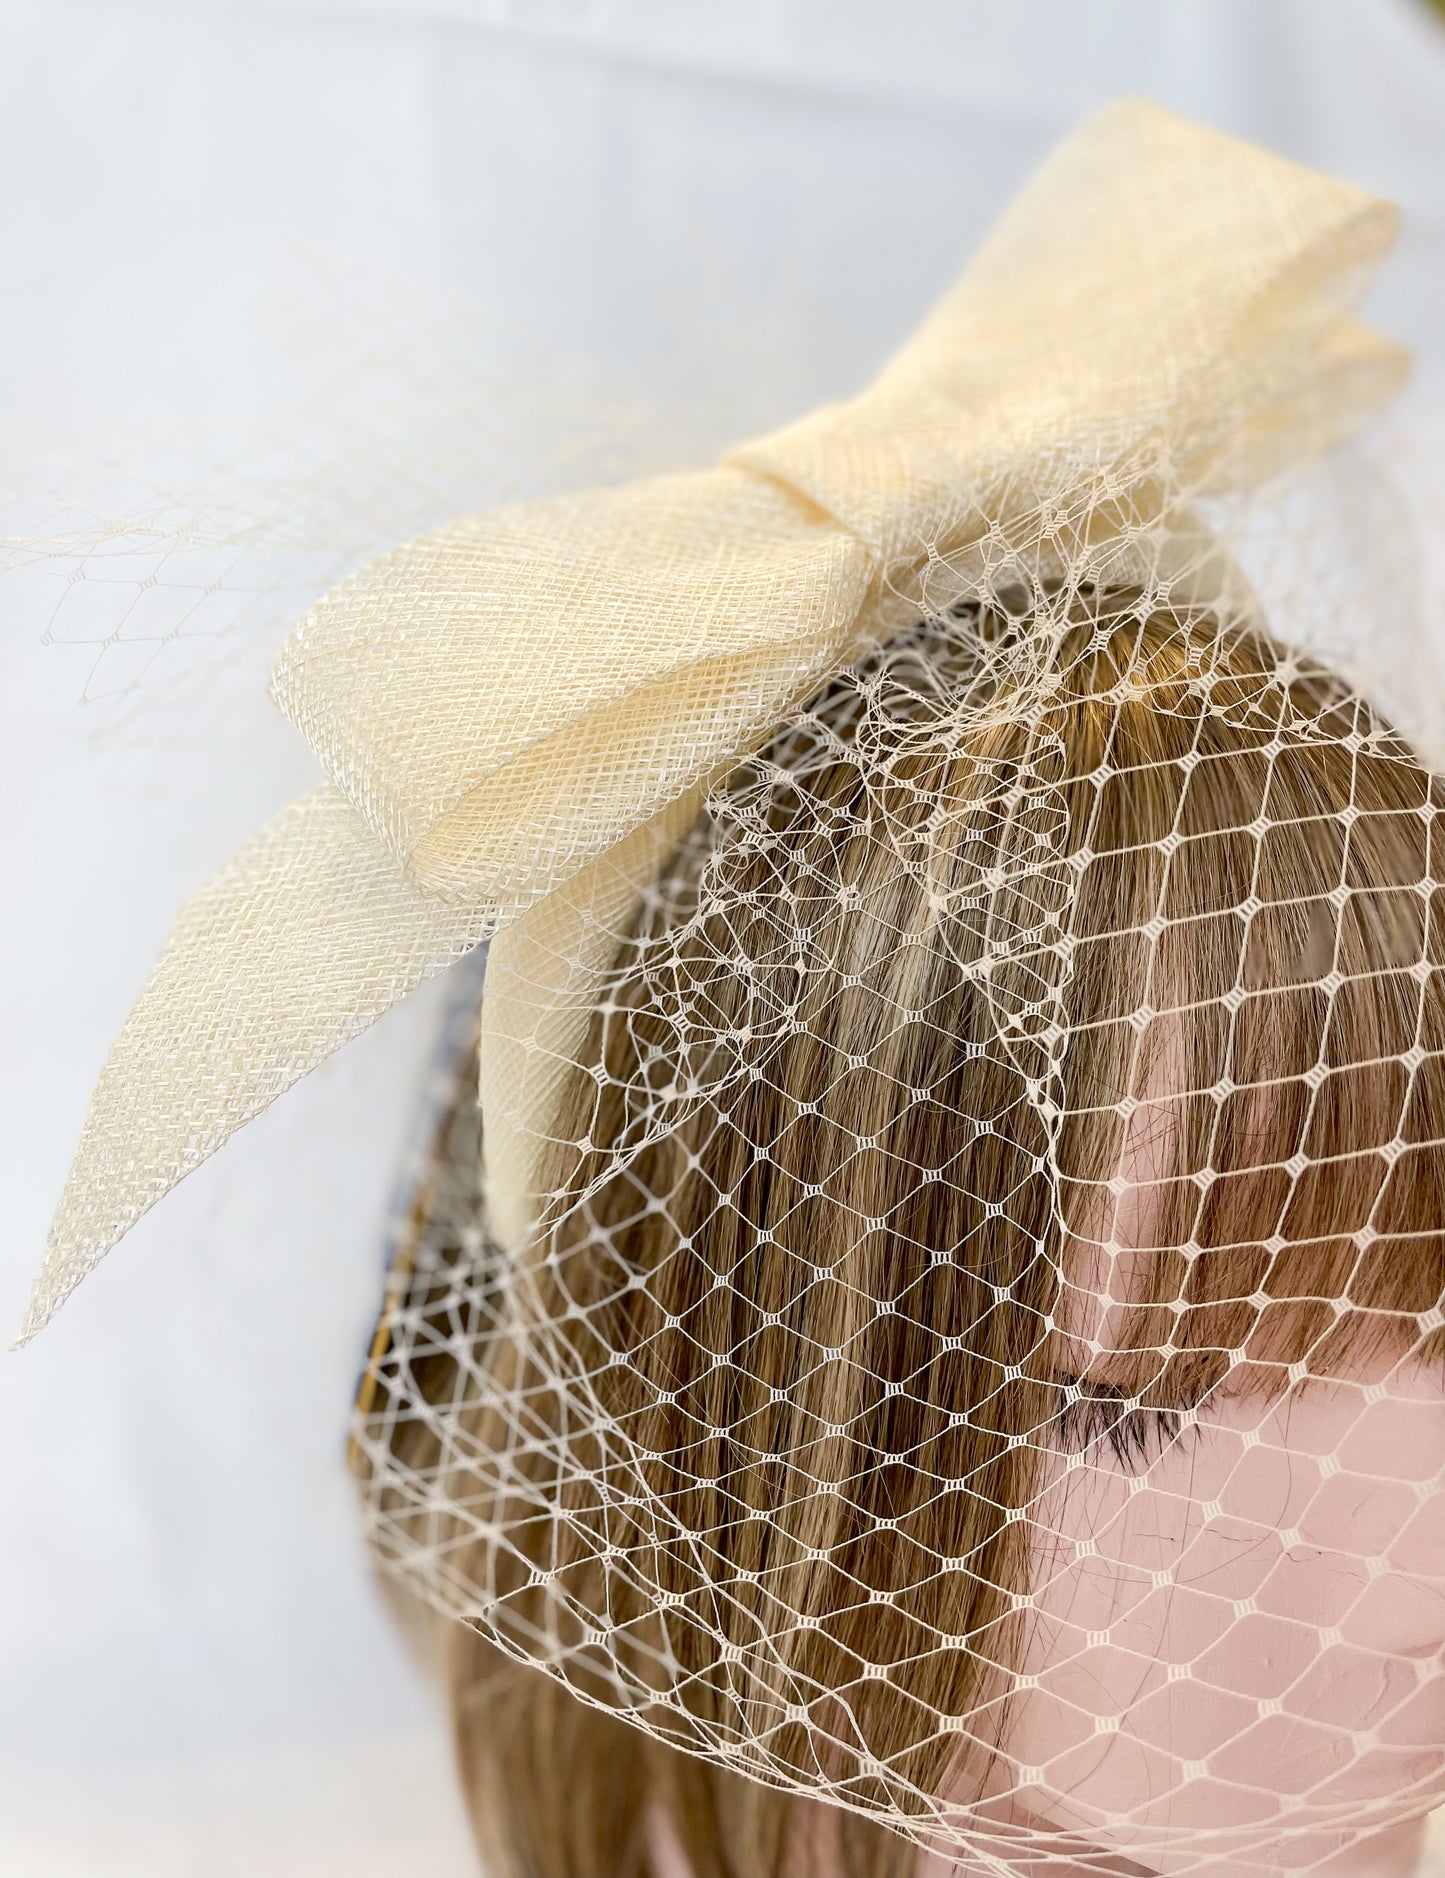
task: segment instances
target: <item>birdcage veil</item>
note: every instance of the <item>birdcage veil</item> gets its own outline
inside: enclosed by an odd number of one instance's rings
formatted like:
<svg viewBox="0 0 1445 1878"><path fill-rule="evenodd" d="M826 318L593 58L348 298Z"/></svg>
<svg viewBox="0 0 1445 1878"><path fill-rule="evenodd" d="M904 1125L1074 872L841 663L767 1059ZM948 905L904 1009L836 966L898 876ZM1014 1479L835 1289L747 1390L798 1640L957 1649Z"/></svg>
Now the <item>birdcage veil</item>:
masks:
<svg viewBox="0 0 1445 1878"><path fill-rule="evenodd" d="M302 617L273 674L275 697L315 748L329 780L270 824L191 902L102 1075L26 1327L30 1335L139 1214L253 1114L416 984L489 943L481 1011L459 1028L460 1074L398 1254L355 1419L355 1452L377 1554L411 1591L517 1661L688 1754L858 1815L980 1870L1310 1870L1435 1802L1442 1780L1436 1557L1444 1139L1434 677L1389 577L1390 542L1337 455L1397 384L1402 361L1351 312L1394 231L1391 210L1351 189L1133 103L1097 117L1050 158L916 337L863 395L734 451L719 469L455 521L348 577Z"/></svg>

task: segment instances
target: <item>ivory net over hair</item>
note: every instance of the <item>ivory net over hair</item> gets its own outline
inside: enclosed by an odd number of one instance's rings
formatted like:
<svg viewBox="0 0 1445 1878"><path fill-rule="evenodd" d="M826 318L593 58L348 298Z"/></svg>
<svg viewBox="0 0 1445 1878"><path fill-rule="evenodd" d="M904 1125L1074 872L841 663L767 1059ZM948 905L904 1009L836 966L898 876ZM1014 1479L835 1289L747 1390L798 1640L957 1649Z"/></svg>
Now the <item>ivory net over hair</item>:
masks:
<svg viewBox="0 0 1445 1878"><path fill-rule="evenodd" d="M1269 640L1141 589L1083 585L928 619L844 675L715 791L616 944L554 1132L544 1225L518 1258L489 1240L471 1129L440 1163L359 1418L377 1546L435 1599L590 1699L734 1768L880 1812L929 1846L1071 1863L1099 1830L1148 1869L1200 1870L1299 1834L1289 1866L1305 1868L1363 1829L1423 1810L1440 1791L1440 1295L1445 1286L1439 786L1357 696ZM1382 1803L1361 1795L1359 1758L1389 1766Z"/></svg>
<svg viewBox="0 0 1445 1878"><path fill-rule="evenodd" d="M1322 1872L1445 1795L1445 960L1442 792L1430 766L1428 671L1362 690L1378 619L1327 567L1342 534L1299 521L1301 478L1395 383L1397 358L1346 310L1392 228L1382 204L1136 105L1080 131L1015 205L954 293L869 392L736 453L722 470L460 522L365 570L311 610L281 659L275 687L333 779L270 827L190 906L104 1076L37 1296L33 1328L140 1211L290 1081L426 975L490 938L483 1004L398 1252L354 1427L374 1546L401 1581L491 1649L687 1755L815 1801L812 1856L855 1815L971 1872Z"/></svg>

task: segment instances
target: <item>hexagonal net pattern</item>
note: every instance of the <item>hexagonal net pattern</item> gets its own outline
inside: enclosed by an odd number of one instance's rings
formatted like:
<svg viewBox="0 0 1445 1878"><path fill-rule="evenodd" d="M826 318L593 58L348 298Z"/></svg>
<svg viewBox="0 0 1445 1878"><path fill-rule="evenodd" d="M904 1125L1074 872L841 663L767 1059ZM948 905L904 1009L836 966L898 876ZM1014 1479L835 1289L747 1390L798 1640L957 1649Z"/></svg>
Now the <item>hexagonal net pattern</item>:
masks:
<svg viewBox="0 0 1445 1878"><path fill-rule="evenodd" d="M488 1175L507 1143L481 1142L474 1028L396 1262L354 1429L374 1544L389 1569L474 1639L687 1755L886 1826L910 1859L929 1852L981 1873L1321 1871L1419 1815L1445 1794L1445 1386L1445 867L1441 785L1391 725L1335 672L1270 635L1258 613L1137 554L1127 580L1089 562L926 585L923 605L714 782L630 897L578 905L572 939L492 950L487 992L529 975L537 1003L570 999L571 1030L513 1024L528 1074L545 1061L551 1096L524 1109L538 1203L520 1244L491 1228ZM577 932L602 928L601 967L579 978Z"/></svg>

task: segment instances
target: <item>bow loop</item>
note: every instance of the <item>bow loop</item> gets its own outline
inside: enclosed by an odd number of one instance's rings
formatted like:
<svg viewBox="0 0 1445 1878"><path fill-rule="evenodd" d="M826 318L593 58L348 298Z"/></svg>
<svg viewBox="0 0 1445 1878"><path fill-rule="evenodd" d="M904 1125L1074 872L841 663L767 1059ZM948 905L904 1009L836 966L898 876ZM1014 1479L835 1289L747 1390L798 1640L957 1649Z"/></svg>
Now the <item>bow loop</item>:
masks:
<svg viewBox="0 0 1445 1878"><path fill-rule="evenodd" d="M369 823L420 892L444 901L485 900L501 920L538 900L777 722L791 700L830 670L856 626L873 574L865 546L801 498L756 474L725 468L590 495L537 502L453 523L382 559L330 592L295 628L272 675L275 699L310 740L330 778Z"/></svg>
<svg viewBox="0 0 1445 1878"><path fill-rule="evenodd" d="M274 674L274 695L314 746L330 783L270 825L188 905L97 1086L24 1328L31 1335L110 1246L186 1172L356 1031L479 940L497 933L486 991L501 1148L529 1129L520 1064L562 1064L602 948L626 920L628 897L697 804L699 787L753 748L829 677L905 623L933 556L971 548L974 587L1030 567L1104 568L1150 530L1185 544L1196 574L1212 562L1187 505L1204 491L1243 486L1356 427L1399 378L1403 358L1347 315L1395 229L1395 211L1359 192L1135 102L1104 111L1061 146L1005 215L963 278L869 390L736 451L718 470L530 504L454 523L374 562L319 601L289 639ZM523 1220L524 1156L509 1194L490 1168L498 1208ZM535 1102L546 1104L555 1076L537 1073Z"/></svg>
<svg viewBox="0 0 1445 1878"><path fill-rule="evenodd" d="M375 562L325 596L292 633L272 677L275 697L420 892L444 900L485 897L504 913L533 904L761 734L846 655L877 635L862 613L875 572L896 584L920 558L992 537L998 557L1028 552L1038 536L1137 530L1152 505L1247 481L1316 442L1322 423L1346 430L1397 381L1402 356L1348 319L1347 307L1395 230L1393 210L1350 188L1130 102L1092 121L1042 167L951 294L866 392L735 451L722 469L528 504L453 523Z"/></svg>
<svg viewBox="0 0 1445 1878"><path fill-rule="evenodd" d="M1349 319L1349 310L1397 233L1398 211L1360 191L1183 121L1141 101L1127 101L1093 118L1048 159L1011 205L959 282L866 392L737 451L731 459L776 477L834 516L887 566L968 544L990 532L1005 542L1049 510L1077 516L1113 505L1134 522L1161 490L1184 502L1204 488L1239 487L1363 422L1400 381L1406 355Z"/></svg>

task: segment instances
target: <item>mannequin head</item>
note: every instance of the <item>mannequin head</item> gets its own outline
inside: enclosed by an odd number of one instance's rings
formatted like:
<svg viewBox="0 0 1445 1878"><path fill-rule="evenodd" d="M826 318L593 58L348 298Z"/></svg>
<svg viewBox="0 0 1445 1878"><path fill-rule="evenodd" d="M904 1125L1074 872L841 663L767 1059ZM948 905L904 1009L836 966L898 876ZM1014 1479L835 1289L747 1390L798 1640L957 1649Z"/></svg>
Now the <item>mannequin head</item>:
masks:
<svg viewBox="0 0 1445 1878"><path fill-rule="evenodd" d="M1388 1870L1365 1841L1445 1793L1445 1519L1433 1490L1445 1460L1438 1310L1445 1283L1445 1028L1431 779L1337 682L1261 641L1112 595L1083 594L1028 707L971 657L1008 627L970 614L951 668L922 628L834 687L739 775L681 848L620 951L557 1125L553 1204L482 1349L430 1378L468 1437L428 1460L454 1516L445 1540L456 1583L484 1587L487 1623L512 1656L460 1625L448 1646L462 1758L479 1827L500 1872L761 1874L872 1878L937 1869L1136 1873ZM596 1711L629 1706L650 1734ZM917 1843L867 1818L885 1809Z"/></svg>

